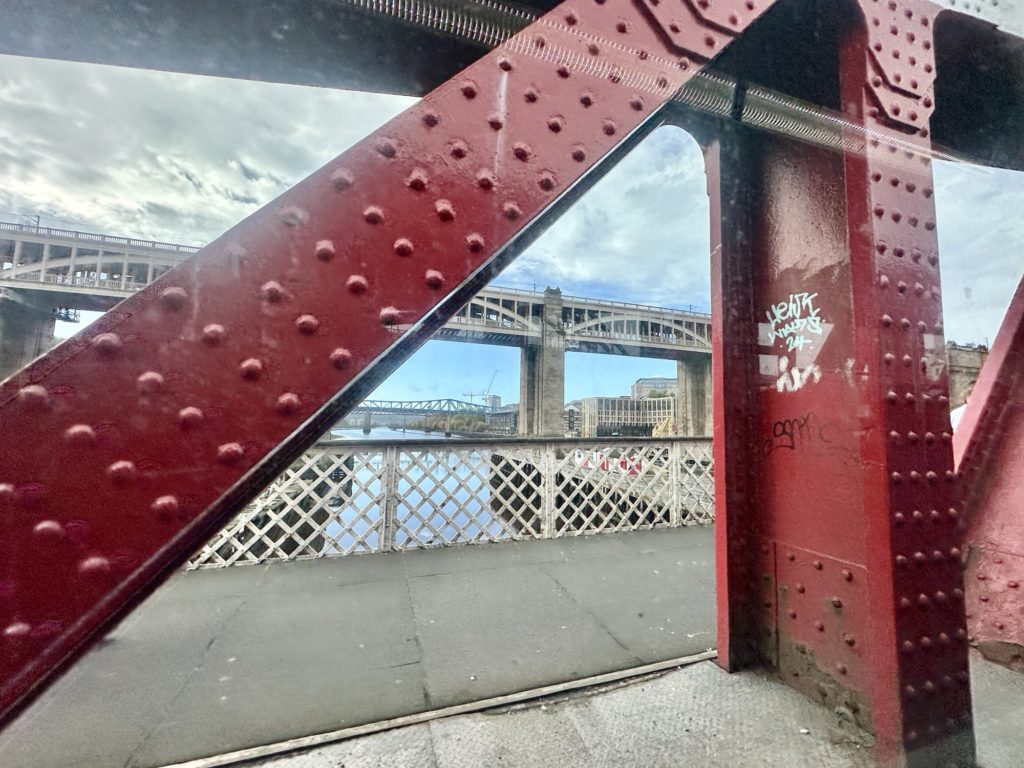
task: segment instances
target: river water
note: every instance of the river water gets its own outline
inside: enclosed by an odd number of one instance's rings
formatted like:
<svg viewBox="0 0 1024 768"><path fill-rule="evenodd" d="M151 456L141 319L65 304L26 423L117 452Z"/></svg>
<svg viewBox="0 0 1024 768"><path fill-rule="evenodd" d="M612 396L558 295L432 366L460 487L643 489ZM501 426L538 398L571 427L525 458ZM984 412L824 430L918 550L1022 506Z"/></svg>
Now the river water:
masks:
<svg viewBox="0 0 1024 768"><path fill-rule="evenodd" d="M472 450L449 453L417 451L413 454L401 452L397 483L395 544L399 547L426 546L479 539L504 538L502 524L491 514L490 503L491 498L489 452ZM352 478L351 502L339 504L334 510L336 517L326 528L326 535L337 540L337 544L327 541L325 552L331 554L346 550L361 536L372 549L380 547L379 530L385 501L382 476L383 449L372 449L369 460L361 465L357 462ZM444 433L374 427L368 436L359 428L331 430L331 438L347 440L431 441L458 444L458 437L445 438Z"/></svg>

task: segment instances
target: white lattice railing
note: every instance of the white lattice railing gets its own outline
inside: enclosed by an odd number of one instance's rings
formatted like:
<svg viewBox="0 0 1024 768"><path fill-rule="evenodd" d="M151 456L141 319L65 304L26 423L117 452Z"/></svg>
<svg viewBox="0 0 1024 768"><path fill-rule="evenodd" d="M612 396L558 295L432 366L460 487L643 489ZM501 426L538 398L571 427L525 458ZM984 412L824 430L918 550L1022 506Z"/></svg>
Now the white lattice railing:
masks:
<svg viewBox="0 0 1024 768"><path fill-rule="evenodd" d="M190 569L516 539L549 538L667 526L713 523L713 483L710 439L608 439L603 441L512 439L478 442L322 442L301 457L190 561Z"/></svg>

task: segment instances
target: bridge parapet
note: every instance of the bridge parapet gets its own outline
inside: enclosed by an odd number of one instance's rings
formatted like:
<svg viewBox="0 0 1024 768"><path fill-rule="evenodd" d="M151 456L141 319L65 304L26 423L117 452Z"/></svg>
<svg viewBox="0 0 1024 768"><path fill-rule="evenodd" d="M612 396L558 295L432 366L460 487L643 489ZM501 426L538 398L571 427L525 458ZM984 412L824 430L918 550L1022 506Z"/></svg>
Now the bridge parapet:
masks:
<svg viewBox="0 0 1024 768"><path fill-rule="evenodd" d="M514 439L481 441L419 442L351 441L320 443L299 459L201 549L189 563L188 569L208 568L497 541L560 537L712 523L714 515L711 443L709 439L605 440L601 441Z"/></svg>

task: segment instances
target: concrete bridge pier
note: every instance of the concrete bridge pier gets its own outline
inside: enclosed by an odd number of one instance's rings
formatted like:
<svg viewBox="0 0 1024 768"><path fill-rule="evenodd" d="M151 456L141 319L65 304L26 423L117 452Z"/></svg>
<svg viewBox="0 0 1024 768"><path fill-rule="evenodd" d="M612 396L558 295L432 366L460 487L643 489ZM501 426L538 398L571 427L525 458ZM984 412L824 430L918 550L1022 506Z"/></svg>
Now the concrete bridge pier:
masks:
<svg viewBox="0 0 1024 768"><path fill-rule="evenodd" d="M559 289L547 288L544 293L541 340L537 343L528 343L522 347L520 373L520 401L519 434L526 436L564 436L563 416L564 400L565 331L562 319L562 295Z"/></svg>
<svg viewBox="0 0 1024 768"><path fill-rule="evenodd" d="M686 436L710 436L712 427L712 412L711 356L704 353L684 353L677 361L677 391L676 404L677 412L676 421L679 434Z"/></svg>
<svg viewBox="0 0 1024 768"><path fill-rule="evenodd" d="M56 317L51 307L38 305L19 291L0 288L0 381L7 378L53 346Z"/></svg>

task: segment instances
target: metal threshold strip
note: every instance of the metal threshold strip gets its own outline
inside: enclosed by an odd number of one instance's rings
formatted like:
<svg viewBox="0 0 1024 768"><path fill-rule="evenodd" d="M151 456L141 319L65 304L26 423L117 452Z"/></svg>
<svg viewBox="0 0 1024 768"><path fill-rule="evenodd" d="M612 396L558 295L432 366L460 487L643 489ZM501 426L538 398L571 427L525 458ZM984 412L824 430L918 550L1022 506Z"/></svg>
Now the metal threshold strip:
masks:
<svg viewBox="0 0 1024 768"><path fill-rule="evenodd" d="M682 667L717 658L717 650L710 650L702 653L680 657L617 671L447 707L285 741L168 765L163 768L213 768L282 755L366 735L454 716L472 713L567 692L616 682Z"/></svg>

